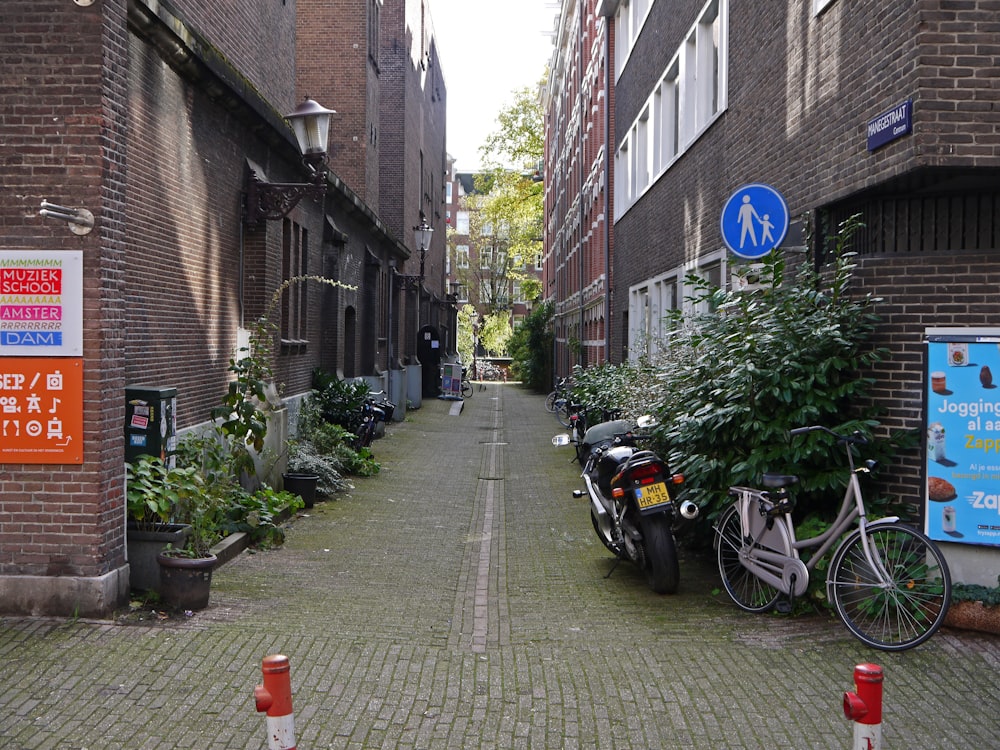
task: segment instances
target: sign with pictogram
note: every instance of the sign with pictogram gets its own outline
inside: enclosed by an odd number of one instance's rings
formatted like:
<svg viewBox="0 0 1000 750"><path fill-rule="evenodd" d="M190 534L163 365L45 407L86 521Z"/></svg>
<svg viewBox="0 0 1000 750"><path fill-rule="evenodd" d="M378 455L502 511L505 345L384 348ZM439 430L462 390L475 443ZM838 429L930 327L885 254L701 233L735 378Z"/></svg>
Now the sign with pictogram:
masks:
<svg viewBox="0 0 1000 750"><path fill-rule="evenodd" d="M783 196L771 186L762 184L749 184L741 187L732 194L723 208L720 223L723 240L733 253L741 258L750 259L762 258L782 243L789 226L789 212Z"/></svg>
<svg viewBox="0 0 1000 750"><path fill-rule="evenodd" d="M83 356L82 338L82 251L46 251L0 250L0 356L51 356L56 357Z"/></svg>
<svg viewBox="0 0 1000 750"><path fill-rule="evenodd" d="M0 464L83 464L83 358L25 357L1 357L0 362Z"/></svg>

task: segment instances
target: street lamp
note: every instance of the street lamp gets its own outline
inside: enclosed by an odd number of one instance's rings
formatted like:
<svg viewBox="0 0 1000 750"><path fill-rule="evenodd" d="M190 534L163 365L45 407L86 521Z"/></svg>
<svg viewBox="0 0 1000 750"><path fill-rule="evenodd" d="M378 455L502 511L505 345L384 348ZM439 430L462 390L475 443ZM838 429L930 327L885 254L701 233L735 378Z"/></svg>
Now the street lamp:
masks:
<svg viewBox="0 0 1000 750"><path fill-rule="evenodd" d="M418 249L420 262L418 275L400 275L399 278L403 288L413 290L418 289L423 282L425 277L425 259L427 250L430 244L432 235L434 231L427 223L421 211L421 223L417 226L413 228L414 234L415 244Z"/></svg>
<svg viewBox="0 0 1000 750"><path fill-rule="evenodd" d="M311 173L311 181L304 183L269 183L262 180L252 167L248 183L245 208L247 223L255 224L263 220L274 220L284 218L306 194L315 199L321 199L326 193L328 169L326 159L330 120L335 111L327 109L308 98L292 112L285 116L293 130L305 165Z"/></svg>

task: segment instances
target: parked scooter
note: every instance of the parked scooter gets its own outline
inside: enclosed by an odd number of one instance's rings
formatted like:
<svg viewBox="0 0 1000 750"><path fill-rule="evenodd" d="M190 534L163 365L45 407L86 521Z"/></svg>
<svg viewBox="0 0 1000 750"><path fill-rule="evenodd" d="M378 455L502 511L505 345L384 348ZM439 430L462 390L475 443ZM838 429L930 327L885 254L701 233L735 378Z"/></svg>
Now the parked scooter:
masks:
<svg viewBox="0 0 1000 750"><path fill-rule="evenodd" d="M678 501L677 495L684 476L672 473L664 461L652 451L640 448L638 444L646 437L639 431L654 425L656 420L647 416L635 420L614 420L589 427L579 439L563 433L552 438L553 445L562 446L574 443L583 467L582 476L586 489L573 491L574 497L589 496L592 525L603 544L620 560L630 560L642 569L652 590L661 594L675 593L679 584L679 565L674 533L682 525L698 516L699 508L688 500Z"/></svg>

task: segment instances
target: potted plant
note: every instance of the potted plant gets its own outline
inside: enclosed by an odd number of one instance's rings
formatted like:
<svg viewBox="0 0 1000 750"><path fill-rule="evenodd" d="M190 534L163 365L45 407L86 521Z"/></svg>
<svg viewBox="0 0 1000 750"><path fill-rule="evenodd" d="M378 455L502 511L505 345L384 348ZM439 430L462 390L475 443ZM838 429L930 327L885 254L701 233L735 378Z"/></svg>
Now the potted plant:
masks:
<svg viewBox="0 0 1000 750"><path fill-rule="evenodd" d="M952 588L952 601L944 623L950 627L996 634L1000 635L1000 585L993 587L969 584L955 583ZM1000 575L997 582L1000 583Z"/></svg>
<svg viewBox="0 0 1000 750"><path fill-rule="evenodd" d="M190 526L176 521L175 512L180 493L184 493L187 482L185 474L169 467L161 459L150 456L141 456L134 462L126 464L126 494L127 516L126 536L131 588L146 591L159 591L159 568L156 556L169 545L184 546Z"/></svg>
<svg viewBox="0 0 1000 750"><path fill-rule="evenodd" d="M192 466L181 469L186 480L182 490L177 496L176 517L189 525L189 531L183 546L169 546L157 556L160 572L160 595L165 604L177 609L190 610L202 609L208 605L212 572L217 561L211 547L222 537L229 485L206 483L197 467Z"/></svg>

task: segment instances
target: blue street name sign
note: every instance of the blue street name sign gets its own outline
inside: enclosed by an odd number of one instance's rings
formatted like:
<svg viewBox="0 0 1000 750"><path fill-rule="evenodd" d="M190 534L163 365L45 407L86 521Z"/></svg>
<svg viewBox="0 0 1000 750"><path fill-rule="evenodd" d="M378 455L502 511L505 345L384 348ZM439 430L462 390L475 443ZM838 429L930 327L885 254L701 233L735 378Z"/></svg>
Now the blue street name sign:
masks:
<svg viewBox="0 0 1000 750"><path fill-rule="evenodd" d="M894 140L912 132L912 99L907 99L889 110L868 121L867 126L867 151L873 151Z"/></svg>
<svg viewBox="0 0 1000 750"><path fill-rule="evenodd" d="M784 198L771 186L756 183L742 186L731 195L723 208L720 225L724 242L735 255L748 259L761 258L780 245L786 235L789 225L789 212Z"/></svg>

